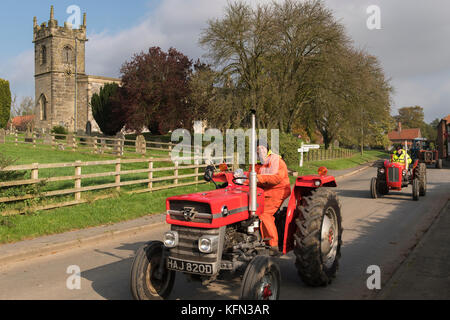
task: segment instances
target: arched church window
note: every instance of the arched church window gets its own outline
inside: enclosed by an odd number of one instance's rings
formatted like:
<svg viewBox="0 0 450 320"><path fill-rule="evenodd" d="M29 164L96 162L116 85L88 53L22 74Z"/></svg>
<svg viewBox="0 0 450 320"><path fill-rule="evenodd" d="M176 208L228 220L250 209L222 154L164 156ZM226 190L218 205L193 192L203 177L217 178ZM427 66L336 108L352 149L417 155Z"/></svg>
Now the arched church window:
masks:
<svg viewBox="0 0 450 320"><path fill-rule="evenodd" d="M42 65L46 64L47 60L47 51L46 46L42 46L41 49L41 63Z"/></svg>
<svg viewBox="0 0 450 320"><path fill-rule="evenodd" d="M40 112L40 120L42 121L46 121L47 119L47 103L46 99L44 95L41 95L39 102Z"/></svg>
<svg viewBox="0 0 450 320"><path fill-rule="evenodd" d="M72 63L72 59L73 53L72 55L72 50L69 46L65 46L63 50L63 63L66 64L70 64Z"/></svg>

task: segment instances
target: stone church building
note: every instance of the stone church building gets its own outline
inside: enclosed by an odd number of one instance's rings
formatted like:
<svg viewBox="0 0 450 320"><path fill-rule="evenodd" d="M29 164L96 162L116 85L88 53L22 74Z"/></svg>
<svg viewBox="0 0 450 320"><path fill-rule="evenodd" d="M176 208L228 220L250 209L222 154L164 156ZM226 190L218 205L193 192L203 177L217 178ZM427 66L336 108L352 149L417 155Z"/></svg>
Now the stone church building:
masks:
<svg viewBox="0 0 450 320"><path fill-rule="evenodd" d="M54 9L52 5L49 21L38 25L36 16L34 19L33 41L35 49L35 99L36 103L35 116L35 128L44 131L50 130L55 126L64 126L71 132L85 132L88 126L94 131L100 131L93 117L90 103L92 95L99 92L101 87L107 83L120 83L120 79L97 76L90 76L85 73L85 45L87 41L86 32L86 13L83 17L83 22L78 29L74 29L71 24L65 22L63 26L58 26L58 21L54 19Z"/></svg>

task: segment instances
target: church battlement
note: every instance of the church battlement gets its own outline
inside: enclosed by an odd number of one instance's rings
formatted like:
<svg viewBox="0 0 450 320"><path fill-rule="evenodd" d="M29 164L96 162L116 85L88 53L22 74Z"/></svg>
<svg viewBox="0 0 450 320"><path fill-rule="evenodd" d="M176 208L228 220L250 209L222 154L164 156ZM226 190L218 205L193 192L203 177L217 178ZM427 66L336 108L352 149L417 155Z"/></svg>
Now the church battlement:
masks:
<svg viewBox="0 0 450 320"><path fill-rule="evenodd" d="M86 40L86 13L84 13L83 18L83 22L78 29L74 29L70 23L66 22L65 21L64 26L59 26L57 21L54 17L54 8L55 7L51 6L50 19L48 22L44 22L40 25L39 25L36 17L33 18L33 27L34 33L33 42L39 41L49 37L58 37L67 38L71 39L76 37L81 40Z"/></svg>

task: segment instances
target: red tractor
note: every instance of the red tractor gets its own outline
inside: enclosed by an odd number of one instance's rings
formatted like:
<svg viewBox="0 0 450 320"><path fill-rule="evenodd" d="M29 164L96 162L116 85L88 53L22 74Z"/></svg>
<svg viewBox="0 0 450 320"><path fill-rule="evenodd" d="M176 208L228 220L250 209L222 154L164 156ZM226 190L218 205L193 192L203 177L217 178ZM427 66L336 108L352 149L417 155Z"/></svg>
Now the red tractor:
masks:
<svg viewBox="0 0 450 320"><path fill-rule="evenodd" d="M390 190L395 190L400 191L412 184L412 196L414 201L418 201L421 196L426 196L427 185L426 163L421 163L417 160L412 164L410 166L406 163L393 162L391 158L391 161L384 161L384 163L378 165L378 170L377 177L372 179L370 189L371 197L375 199L385 195L389 194Z"/></svg>
<svg viewBox="0 0 450 320"><path fill-rule="evenodd" d="M279 298L281 279L279 267L273 259L273 253L262 237L260 216L264 209L264 190L257 187L254 155L251 162L251 172L238 176L221 165L221 171L217 171L214 166L209 166L205 173L205 180L214 182L217 190L167 198L167 222L172 228L165 233L163 241L152 241L138 250L131 270L131 291L134 298L139 300L168 298L173 287L176 273L185 274L189 279L200 281L205 285L228 276L242 277L240 298L247 300L275 300ZM295 265L302 280L310 286L322 286L330 284L336 274L341 253L342 237L342 229L341 207L336 193L331 190L337 186L334 176L327 176L327 168L321 168L318 175L303 176L297 179L287 206L279 209L275 216L279 237L280 252L285 255L293 251L296 257ZM256 145L255 115L253 115L252 145L250 154L255 155Z"/></svg>

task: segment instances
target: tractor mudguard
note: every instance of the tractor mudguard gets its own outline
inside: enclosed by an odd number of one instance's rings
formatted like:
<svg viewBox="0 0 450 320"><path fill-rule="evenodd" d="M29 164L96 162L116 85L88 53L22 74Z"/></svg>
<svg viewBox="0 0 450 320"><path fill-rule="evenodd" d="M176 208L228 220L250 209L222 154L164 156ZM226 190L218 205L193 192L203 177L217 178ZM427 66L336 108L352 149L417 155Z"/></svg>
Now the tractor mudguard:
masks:
<svg viewBox="0 0 450 320"><path fill-rule="evenodd" d="M338 187L334 176L330 176L311 175L307 176L298 177L297 179L289 200L286 216L286 220L284 237L283 244L283 254L286 254L294 249L294 235L296 231L297 227L295 221L297 217L298 213L297 206L301 204L302 198L306 196L310 193L311 189L316 189L322 187ZM316 185L320 182L319 186Z"/></svg>

